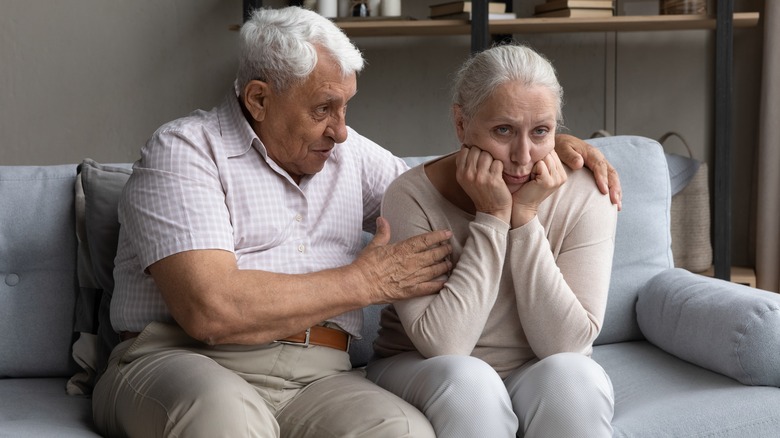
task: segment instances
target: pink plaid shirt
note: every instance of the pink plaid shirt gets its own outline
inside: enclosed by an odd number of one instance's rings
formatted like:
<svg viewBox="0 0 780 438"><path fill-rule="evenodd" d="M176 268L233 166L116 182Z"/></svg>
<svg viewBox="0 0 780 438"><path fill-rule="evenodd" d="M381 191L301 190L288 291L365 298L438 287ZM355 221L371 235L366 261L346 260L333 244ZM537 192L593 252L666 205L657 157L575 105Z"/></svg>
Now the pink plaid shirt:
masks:
<svg viewBox="0 0 780 438"><path fill-rule="evenodd" d="M267 156L267 151L243 116L235 94L231 92L220 106L209 111L198 111L162 126L146 144L123 193L119 208L120 232L114 275L116 284L111 304L111 321L116 331L140 331L151 321L173 322L172 317L146 268L160 259L179 252L201 249L222 249L235 253L239 269L253 269L294 274L306 273L350 264L364 245L362 230L373 232L383 193L390 182L408 168L403 161L350 128L346 142L336 146L322 171L295 184L288 174ZM329 319L353 335L359 335L363 313L357 310Z"/></svg>

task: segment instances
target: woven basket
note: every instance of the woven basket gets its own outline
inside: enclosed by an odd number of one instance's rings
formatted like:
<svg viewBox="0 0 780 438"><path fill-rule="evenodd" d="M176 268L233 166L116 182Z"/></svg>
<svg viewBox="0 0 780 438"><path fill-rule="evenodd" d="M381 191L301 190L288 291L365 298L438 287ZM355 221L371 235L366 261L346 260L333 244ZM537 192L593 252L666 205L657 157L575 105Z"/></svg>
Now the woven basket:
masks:
<svg viewBox="0 0 780 438"><path fill-rule="evenodd" d="M710 231L710 201L707 163L698 161L698 167L686 186L672 197L671 210L671 225L672 249L675 266L699 273L705 271L712 266L712 251ZM687 150L689 157L693 159L692 151L683 138L677 133L671 132L662 136L658 141L662 144L673 136L679 138Z"/></svg>

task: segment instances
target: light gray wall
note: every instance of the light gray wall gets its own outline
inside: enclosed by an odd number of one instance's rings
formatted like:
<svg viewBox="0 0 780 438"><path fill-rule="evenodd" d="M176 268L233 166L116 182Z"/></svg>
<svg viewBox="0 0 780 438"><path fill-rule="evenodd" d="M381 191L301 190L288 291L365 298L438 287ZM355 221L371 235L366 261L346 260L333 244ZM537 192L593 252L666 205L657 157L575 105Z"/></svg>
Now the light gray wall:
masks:
<svg viewBox="0 0 780 438"><path fill-rule="evenodd" d="M26 0L2 0L0 10L0 165L75 163L87 156L102 162L132 162L146 139L160 124L198 108L208 109L217 104L230 86L235 70L237 32L227 30L241 21L241 0L166 0L34 2ZM688 141L696 158L710 160L713 140L712 91L712 33L707 31L679 31L671 32L545 34L515 36L546 54L556 67L565 90L565 125L573 135L585 137L602 128L617 134L638 134L656 138L668 131L679 131ZM355 38L369 64L359 79L359 92L349 107L349 124L399 155L423 155L445 153L456 147L449 114L449 88L452 71L469 55L469 36ZM749 192L759 103L761 28L735 30L734 133L734 263L751 265L748 249L750 199ZM403 0L403 14L421 18L427 16L427 6L437 1ZM619 9L654 9L658 0L618 0ZM736 10L763 11L763 0L736 0ZM538 0L515 1L515 10L522 16L529 16ZM673 141L668 146L673 153L684 151ZM265 5L282 6L285 0L271 0Z"/></svg>
<svg viewBox="0 0 780 438"><path fill-rule="evenodd" d="M220 0L138 0L130 1L76 0L47 2L20 0L3 0L0 8L0 164L47 164L80 162L85 156L101 161L132 161L137 157L139 148L157 126L169 119L185 114L196 108L214 106L228 89L235 72L235 41L238 35L227 28L241 20L241 2Z"/></svg>

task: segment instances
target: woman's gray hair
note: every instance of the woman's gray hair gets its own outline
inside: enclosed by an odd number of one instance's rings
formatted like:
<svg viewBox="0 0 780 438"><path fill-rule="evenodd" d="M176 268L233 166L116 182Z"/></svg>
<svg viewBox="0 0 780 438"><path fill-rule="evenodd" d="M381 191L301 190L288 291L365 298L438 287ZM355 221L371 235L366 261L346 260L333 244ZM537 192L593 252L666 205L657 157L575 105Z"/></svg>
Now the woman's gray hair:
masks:
<svg viewBox="0 0 780 438"><path fill-rule="evenodd" d="M517 44L506 44L496 46L476 54L467 60L456 74L453 97L453 104L460 106L464 117L468 120L474 116L483 102L502 84L509 81L521 81L526 87L537 86L545 86L557 97L557 123L562 123L563 89L559 83L554 69L550 62L544 57L528 47Z"/></svg>
<svg viewBox="0 0 780 438"><path fill-rule="evenodd" d="M260 8L252 12L250 19L242 26L240 33L240 54L237 76L237 85L242 91L248 82L258 79L269 83L275 91L284 91L297 84L303 82L314 69L317 63L317 46L322 47L335 58L345 76L362 71L364 64L362 55L345 34L330 20L312 11L297 7L288 7L279 9Z"/></svg>

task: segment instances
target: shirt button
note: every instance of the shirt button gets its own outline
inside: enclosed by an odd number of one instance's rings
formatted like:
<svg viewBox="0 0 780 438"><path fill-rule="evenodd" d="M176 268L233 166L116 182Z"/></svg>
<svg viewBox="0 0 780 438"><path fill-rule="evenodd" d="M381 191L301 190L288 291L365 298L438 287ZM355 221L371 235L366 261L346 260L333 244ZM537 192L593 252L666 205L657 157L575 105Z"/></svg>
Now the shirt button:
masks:
<svg viewBox="0 0 780 438"><path fill-rule="evenodd" d="M302 244L301 243L298 247L298 251L301 253L304 253L305 251L305 246Z"/></svg>
<svg viewBox="0 0 780 438"><path fill-rule="evenodd" d="M297 214L294 219L296 220L294 221L301 222L303 218L304 217L300 214Z"/></svg>

